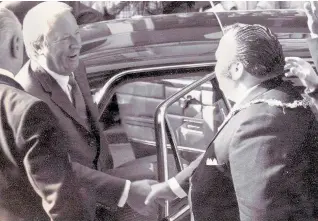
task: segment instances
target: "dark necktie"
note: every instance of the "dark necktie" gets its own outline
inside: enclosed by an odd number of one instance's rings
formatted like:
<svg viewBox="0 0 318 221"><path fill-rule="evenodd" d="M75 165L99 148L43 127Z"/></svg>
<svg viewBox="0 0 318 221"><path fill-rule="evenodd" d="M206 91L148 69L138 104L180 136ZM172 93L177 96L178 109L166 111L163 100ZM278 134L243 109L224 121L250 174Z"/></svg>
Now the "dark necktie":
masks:
<svg viewBox="0 0 318 221"><path fill-rule="evenodd" d="M76 108L77 112L80 116L80 117L86 121L87 119L87 115L85 102L83 96L77 83L72 73L69 77L69 84L71 87L70 93L72 98L74 107Z"/></svg>

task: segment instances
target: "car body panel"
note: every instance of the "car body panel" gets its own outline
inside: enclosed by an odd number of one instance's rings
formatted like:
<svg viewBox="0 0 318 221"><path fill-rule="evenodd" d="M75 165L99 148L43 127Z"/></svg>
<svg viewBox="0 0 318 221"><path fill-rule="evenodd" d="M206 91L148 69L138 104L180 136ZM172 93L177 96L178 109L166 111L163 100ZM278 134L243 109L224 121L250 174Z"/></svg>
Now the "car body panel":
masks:
<svg viewBox="0 0 318 221"><path fill-rule="evenodd" d="M211 12L194 13L139 17L137 18L106 21L85 25L81 27L81 34L83 41L83 46L81 57L87 67L88 73L91 74L107 70L124 69L156 66L157 65L172 65L185 63L214 62L215 58L214 54L218 44L219 40L222 36L222 30L218 21L218 17L223 26L232 24L236 22L265 25L278 35L281 41L286 56L297 56L310 59L310 55L306 42L309 33L306 22L306 17L303 11L289 10L271 10L269 11L246 11L220 12L216 14Z"/></svg>

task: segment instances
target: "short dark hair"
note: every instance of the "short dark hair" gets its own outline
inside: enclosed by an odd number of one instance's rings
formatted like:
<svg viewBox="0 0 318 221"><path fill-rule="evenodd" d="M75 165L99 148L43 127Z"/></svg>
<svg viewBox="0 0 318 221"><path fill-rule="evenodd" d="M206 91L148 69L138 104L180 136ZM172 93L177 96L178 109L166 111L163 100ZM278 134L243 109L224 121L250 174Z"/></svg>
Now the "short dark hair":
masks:
<svg viewBox="0 0 318 221"><path fill-rule="evenodd" d="M234 31L234 36L237 43L236 59L241 62L242 62L246 70L251 74L256 77L262 77L283 75L284 72L285 60L282 47L276 35L272 33L270 29L264 26L256 24L252 25L238 23L226 27L224 32L225 34L230 31Z"/></svg>

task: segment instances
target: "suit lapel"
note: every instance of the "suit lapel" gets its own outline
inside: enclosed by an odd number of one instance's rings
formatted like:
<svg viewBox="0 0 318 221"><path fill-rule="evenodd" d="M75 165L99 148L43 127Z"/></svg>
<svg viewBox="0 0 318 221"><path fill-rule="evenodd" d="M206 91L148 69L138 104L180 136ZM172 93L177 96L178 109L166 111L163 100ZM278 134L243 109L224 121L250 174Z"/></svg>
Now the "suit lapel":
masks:
<svg viewBox="0 0 318 221"><path fill-rule="evenodd" d="M51 100L61 109L74 120L79 124L89 131L89 128L85 120L80 117L75 108L70 101L65 93L56 81L56 80L49 75L45 70L40 67L37 67L36 70L32 71L32 73L38 80L39 81L46 92L50 93L51 97Z"/></svg>
<svg viewBox="0 0 318 221"><path fill-rule="evenodd" d="M81 63L80 63L78 68L74 71L74 76L77 83L82 93L86 106L88 114L88 115L93 116L94 119L98 119L98 111L97 107L93 102L92 97L87 79L86 75L86 71L85 66ZM96 111L94 111L94 107L96 107Z"/></svg>

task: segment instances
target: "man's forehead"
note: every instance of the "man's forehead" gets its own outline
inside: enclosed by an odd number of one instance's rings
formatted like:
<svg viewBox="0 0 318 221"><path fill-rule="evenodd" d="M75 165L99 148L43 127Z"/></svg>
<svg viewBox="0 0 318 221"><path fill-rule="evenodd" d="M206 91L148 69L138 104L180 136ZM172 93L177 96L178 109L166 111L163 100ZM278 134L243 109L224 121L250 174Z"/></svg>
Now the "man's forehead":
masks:
<svg viewBox="0 0 318 221"><path fill-rule="evenodd" d="M220 40L219 45L216 51L216 58L220 57L222 53L226 53L224 52L231 54L235 52L237 47L237 43L234 37L233 33L229 33L227 32Z"/></svg>
<svg viewBox="0 0 318 221"><path fill-rule="evenodd" d="M57 16L49 20L48 25L48 31L50 35L59 35L68 34L73 31L79 29L79 27L77 24L75 19L71 13L64 13L63 15Z"/></svg>

